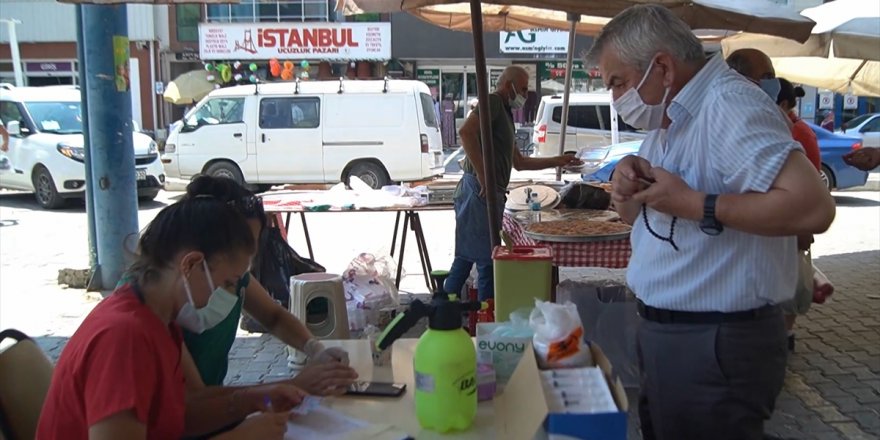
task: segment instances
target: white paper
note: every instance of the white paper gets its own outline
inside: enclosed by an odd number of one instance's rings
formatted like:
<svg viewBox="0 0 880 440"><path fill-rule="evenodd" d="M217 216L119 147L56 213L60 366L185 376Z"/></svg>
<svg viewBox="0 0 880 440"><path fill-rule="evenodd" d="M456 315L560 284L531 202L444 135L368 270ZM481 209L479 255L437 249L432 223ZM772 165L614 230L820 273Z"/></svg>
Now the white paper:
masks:
<svg viewBox="0 0 880 440"><path fill-rule="evenodd" d="M368 422L353 418L342 413L320 405L305 415L293 416L288 423L287 429L284 439L289 440L334 440L347 438L347 434L369 426Z"/></svg>

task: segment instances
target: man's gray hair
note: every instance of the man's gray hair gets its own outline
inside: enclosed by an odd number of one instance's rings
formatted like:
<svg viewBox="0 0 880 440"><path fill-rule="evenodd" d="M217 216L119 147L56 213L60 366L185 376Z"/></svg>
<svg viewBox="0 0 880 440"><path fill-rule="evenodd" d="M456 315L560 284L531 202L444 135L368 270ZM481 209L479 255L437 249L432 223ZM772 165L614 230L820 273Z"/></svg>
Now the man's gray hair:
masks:
<svg viewBox="0 0 880 440"><path fill-rule="evenodd" d="M666 8L658 5L646 4L630 7L616 16L604 27L586 56L586 63L590 66L596 66L604 50L615 50L621 61L644 72L656 54L662 50L685 62L691 63L706 60L701 42L694 34L687 24Z"/></svg>
<svg viewBox="0 0 880 440"><path fill-rule="evenodd" d="M496 84L496 88L500 88L502 85L515 80L518 78L523 77L528 81L529 75L527 70L520 66L516 65L511 65L506 67L500 76Z"/></svg>

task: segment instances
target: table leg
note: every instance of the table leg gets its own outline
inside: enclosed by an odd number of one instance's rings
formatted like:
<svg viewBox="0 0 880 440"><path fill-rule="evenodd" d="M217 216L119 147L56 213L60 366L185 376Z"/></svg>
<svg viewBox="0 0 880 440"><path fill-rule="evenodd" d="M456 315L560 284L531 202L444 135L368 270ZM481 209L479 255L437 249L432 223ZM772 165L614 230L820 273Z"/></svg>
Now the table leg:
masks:
<svg viewBox="0 0 880 440"><path fill-rule="evenodd" d="M435 291L437 287L433 282L430 275L432 270L429 254L420 219L419 213L413 211L408 214L412 216L411 226L415 234L421 259L422 269L424 273L425 281L430 293Z"/></svg>
<svg viewBox="0 0 880 440"><path fill-rule="evenodd" d="M398 265L396 277L395 286L399 289L400 284L402 276L403 264L403 260L405 253L405 246L407 234L407 230L409 221L409 216L405 214L404 218L404 222L402 230L400 251L398 261Z"/></svg>
<svg viewBox="0 0 880 440"><path fill-rule="evenodd" d="M400 220L401 215L401 211L397 211L396 216L393 233L392 240L390 255L393 259L394 255L396 246L398 231Z"/></svg>
<svg viewBox="0 0 880 440"><path fill-rule="evenodd" d="M310 259L314 260L314 255L309 232L305 215L305 212L300 212L301 221L303 228L305 238Z"/></svg>

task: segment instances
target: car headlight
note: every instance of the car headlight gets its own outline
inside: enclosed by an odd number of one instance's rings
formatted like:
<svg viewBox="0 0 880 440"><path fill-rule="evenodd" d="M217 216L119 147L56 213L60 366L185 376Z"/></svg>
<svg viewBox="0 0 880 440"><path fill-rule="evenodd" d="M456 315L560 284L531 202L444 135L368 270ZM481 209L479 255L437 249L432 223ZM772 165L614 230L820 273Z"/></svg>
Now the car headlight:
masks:
<svg viewBox="0 0 880 440"><path fill-rule="evenodd" d="M151 141L149 145L148 154L157 154L158 152L158 145L155 141Z"/></svg>
<svg viewBox="0 0 880 440"><path fill-rule="evenodd" d="M80 162L84 162L84 148L79 146L75 146L63 143L59 143L57 146L57 150L63 155L73 160Z"/></svg>

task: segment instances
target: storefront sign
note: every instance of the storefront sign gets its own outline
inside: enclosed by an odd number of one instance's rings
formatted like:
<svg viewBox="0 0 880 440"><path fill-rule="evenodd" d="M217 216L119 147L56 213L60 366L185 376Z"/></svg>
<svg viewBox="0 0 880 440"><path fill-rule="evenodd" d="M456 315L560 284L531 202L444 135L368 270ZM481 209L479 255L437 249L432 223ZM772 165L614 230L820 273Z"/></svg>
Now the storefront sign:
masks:
<svg viewBox="0 0 880 440"><path fill-rule="evenodd" d="M200 59L199 53L195 52L179 52L174 54L177 61L199 61Z"/></svg>
<svg viewBox="0 0 880 440"><path fill-rule="evenodd" d="M58 73L69 73L73 71L73 62L25 62L25 71L29 73L43 73L47 74Z"/></svg>
<svg viewBox="0 0 880 440"><path fill-rule="evenodd" d="M844 109L849 110L858 109L858 99L856 95L849 94L844 95L843 106Z"/></svg>
<svg viewBox="0 0 880 440"><path fill-rule="evenodd" d="M567 53L568 45L568 32L566 31L551 29L531 29L514 32L500 32L500 53Z"/></svg>
<svg viewBox="0 0 880 440"><path fill-rule="evenodd" d="M819 94L819 104L818 109L833 109L834 97L834 92L823 92Z"/></svg>
<svg viewBox="0 0 880 440"><path fill-rule="evenodd" d="M566 72L566 62L543 62L539 64L539 72L542 80L555 79L564 79ZM586 79L591 76L595 77L599 76L598 70L591 71L589 75L587 71L585 71L583 61L573 61L572 78L582 79Z"/></svg>
<svg viewBox="0 0 880 440"><path fill-rule="evenodd" d="M199 28L200 57L204 60L264 60L274 58L283 59L344 60L391 59L391 23L233 23L229 24L211 23L200 23Z"/></svg>
<svg viewBox="0 0 880 440"><path fill-rule="evenodd" d="M497 84L498 80L503 72L503 69L490 69L490 89L493 90L497 87Z"/></svg>
<svg viewBox="0 0 880 440"><path fill-rule="evenodd" d="M430 87L438 87L440 84L440 69L417 69L417 79L425 84Z"/></svg>

